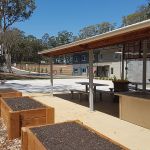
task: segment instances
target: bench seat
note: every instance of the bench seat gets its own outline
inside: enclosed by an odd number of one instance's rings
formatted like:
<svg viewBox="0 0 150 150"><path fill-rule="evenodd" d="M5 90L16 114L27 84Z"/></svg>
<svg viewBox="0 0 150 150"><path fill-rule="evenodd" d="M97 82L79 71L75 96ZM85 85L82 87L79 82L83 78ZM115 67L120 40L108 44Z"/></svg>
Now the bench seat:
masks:
<svg viewBox="0 0 150 150"><path fill-rule="evenodd" d="M114 91L112 90L108 91L102 90L96 90L96 93L100 94L99 95L100 101L102 101L102 94L105 94L103 93L111 95L114 97Z"/></svg>
<svg viewBox="0 0 150 150"><path fill-rule="evenodd" d="M90 93L82 90L72 89L70 89L71 95L71 99L73 99L73 95L74 93L78 93L79 95L79 99L81 102L81 97L83 94L88 96L89 94Z"/></svg>

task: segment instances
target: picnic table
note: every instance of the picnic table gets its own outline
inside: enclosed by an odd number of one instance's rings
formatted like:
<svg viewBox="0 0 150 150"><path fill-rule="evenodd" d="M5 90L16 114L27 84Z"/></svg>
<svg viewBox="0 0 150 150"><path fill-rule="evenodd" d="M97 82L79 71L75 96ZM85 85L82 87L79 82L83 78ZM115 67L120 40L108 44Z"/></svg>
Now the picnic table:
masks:
<svg viewBox="0 0 150 150"><path fill-rule="evenodd" d="M85 91L88 92L89 86L89 82L75 82L78 84L85 85ZM95 94L96 92L96 87L99 86L110 86L106 84L94 83L93 84L93 89Z"/></svg>
<svg viewBox="0 0 150 150"><path fill-rule="evenodd" d="M130 84L134 86L135 87L133 87L135 91L139 90L138 86L143 84L139 82L129 82ZM132 86L129 86L129 89L132 89Z"/></svg>
<svg viewBox="0 0 150 150"><path fill-rule="evenodd" d="M85 90L84 91L82 90L72 89L70 90L71 92L71 96L73 100L73 93L75 92L79 94L79 98L81 101L81 95L83 94L88 96L89 94L89 82L75 82L78 84L85 85ZM98 91L97 91L96 87L99 86L110 86L106 84L94 83L93 84L94 98L95 100L96 98L96 93L99 92L100 94L100 100L101 98L101 90L100 92Z"/></svg>

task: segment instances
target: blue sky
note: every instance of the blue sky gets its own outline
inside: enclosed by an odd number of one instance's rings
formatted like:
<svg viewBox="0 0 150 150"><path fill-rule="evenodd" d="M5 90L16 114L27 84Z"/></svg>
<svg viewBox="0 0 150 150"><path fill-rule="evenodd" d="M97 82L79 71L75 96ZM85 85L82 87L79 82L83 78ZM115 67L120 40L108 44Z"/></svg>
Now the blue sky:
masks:
<svg viewBox="0 0 150 150"><path fill-rule="evenodd" d="M12 27L17 27L23 31L27 34L31 34L37 37L37 38L41 38L44 34L44 33L48 33L51 35L56 35L60 31L66 30L74 33L74 35L77 35L79 30L84 27L90 25L100 23L106 21L112 22L117 24L119 26L121 23L122 16L124 16L134 12L140 5L144 4L148 1L146 0L36 0L36 5L37 7L30 19L25 21L26 22L15 23Z"/></svg>

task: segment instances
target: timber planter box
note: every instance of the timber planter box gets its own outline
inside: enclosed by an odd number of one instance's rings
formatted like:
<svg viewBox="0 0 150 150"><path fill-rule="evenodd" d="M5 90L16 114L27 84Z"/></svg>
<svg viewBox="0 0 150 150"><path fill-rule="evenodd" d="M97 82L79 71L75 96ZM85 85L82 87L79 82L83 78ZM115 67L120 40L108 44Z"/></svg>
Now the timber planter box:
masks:
<svg viewBox="0 0 150 150"><path fill-rule="evenodd" d="M6 98L17 97L21 97L22 96L22 92L20 92L11 88L3 88L5 89L0 89L0 117L1 115L1 98Z"/></svg>
<svg viewBox="0 0 150 150"><path fill-rule="evenodd" d="M6 97L4 98L9 97L17 97L22 96L22 92L20 92L11 88L3 88L5 89L0 89L0 97Z"/></svg>
<svg viewBox="0 0 150 150"><path fill-rule="evenodd" d="M129 92L117 93L115 94L119 96L119 118L126 121L130 122L137 125L141 126L150 130L150 115L149 117L150 111L150 93L148 92L142 92L138 91L140 92Z"/></svg>
<svg viewBox="0 0 150 150"><path fill-rule="evenodd" d="M3 98L1 101L1 115L7 128L8 133L8 137L10 140L16 138L20 137L21 133L21 127L32 126L36 125L40 125L50 123L48 124L54 123L54 108L44 105L41 103L29 97L17 97L13 98Z"/></svg>
<svg viewBox="0 0 150 150"><path fill-rule="evenodd" d="M114 92L124 92L129 91L128 85L129 83L129 81L113 81L114 87Z"/></svg>
<svg viewBox="0 0 150 150"><path fill-rule="evenodd" d="M82 149L89 150L115 150L128 149L107 137L103 135L84 125L78 121L73 121L71 122L67 122L50 125L37 126L37 127L22 128L22 137L21 135L22 141L22 150L60 150L58 149L67 150L84 150Z"/></svg>

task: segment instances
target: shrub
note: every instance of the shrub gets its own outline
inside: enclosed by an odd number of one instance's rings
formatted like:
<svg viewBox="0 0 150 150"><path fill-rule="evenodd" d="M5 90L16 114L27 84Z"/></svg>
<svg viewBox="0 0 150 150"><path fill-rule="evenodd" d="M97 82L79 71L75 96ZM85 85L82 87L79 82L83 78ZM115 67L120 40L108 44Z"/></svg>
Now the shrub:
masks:
<svg viewBox="0 0 150 150"><path fill-rule="evenodd" d="M45 70L46 74L48 71L48 69L46 67Z"/></svg>
<svg viewBox="0 0 150 150"><path fill-rule="evenodd" d="M36 66L34 69L34 72L36 72Z"/></svg>
<svg viewBox="0 0 150 150"><path fill-rule="evenodd" d="M41 73L45 72L44 71L43 67L41 70Z"/></svg>

